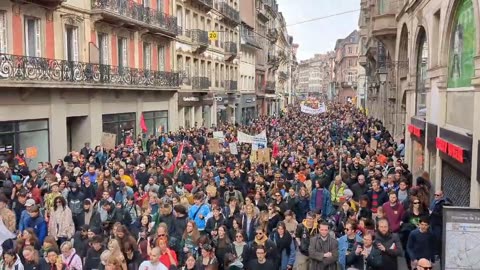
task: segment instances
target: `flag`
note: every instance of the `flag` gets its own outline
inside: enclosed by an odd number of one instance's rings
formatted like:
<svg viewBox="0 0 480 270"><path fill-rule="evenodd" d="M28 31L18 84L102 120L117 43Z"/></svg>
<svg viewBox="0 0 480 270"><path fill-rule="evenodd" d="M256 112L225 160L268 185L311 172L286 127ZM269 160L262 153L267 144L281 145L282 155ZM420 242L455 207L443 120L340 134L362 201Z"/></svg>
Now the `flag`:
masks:
<svg viewBox="0 0 480 270"><path fill-rule="evenodd" d="M279 147L277 142L276 141L273 145L273 151L272 155L274 159L275 158L278 156L279 152Z"/></svg>
<svg viewBox="0 0 480 270"><path fill-rule="evenodd" d="M148 131L148 129L146 125L143 113L142 113L140 117L140 126L142 130L143 133L147 133Z"/></svg>
<svg viewBox="0 0 480 270"><path fill-rule="evenodd" d="M175 159L169 168L165 168L164 170L164 174L170 174L174 173L175 169L175 168L180 161L181 159L184 147L185 142L182 142L182 143Z"/></svg>

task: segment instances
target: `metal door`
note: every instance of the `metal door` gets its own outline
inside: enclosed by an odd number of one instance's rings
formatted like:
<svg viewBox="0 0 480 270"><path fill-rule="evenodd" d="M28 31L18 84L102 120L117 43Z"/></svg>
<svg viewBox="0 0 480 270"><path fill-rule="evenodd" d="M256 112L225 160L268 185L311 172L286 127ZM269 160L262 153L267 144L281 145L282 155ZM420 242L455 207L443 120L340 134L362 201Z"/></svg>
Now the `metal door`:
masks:
<svg viewBox="0 0 480 270"><path fill-rule="evenodd" d="M446 162L444 160L442 163L442 189L445 196L452 200L454 206L469 206L470 200L470 178L465 175L461 172Z"/></svg>

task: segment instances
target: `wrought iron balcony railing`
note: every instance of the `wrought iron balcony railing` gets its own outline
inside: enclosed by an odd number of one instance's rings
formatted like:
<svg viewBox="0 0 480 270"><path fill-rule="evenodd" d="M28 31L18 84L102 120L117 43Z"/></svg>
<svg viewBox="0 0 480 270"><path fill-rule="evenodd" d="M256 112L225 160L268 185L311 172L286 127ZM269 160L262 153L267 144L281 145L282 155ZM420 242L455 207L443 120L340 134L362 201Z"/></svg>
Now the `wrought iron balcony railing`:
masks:
<svg viewBox="0 0 480 270"><path fill-rule="evenodd" d="M64 2L67 0L27 0L23 2L27 2L36 3L34 4L45 6L50 8L54 8L59 6Z"/></svg>
<svg viewBox="0 0 480 270"><path fill-rule="evenodd" d="M265 3L265 7L273 13L276 14L278 11L278 5L276 1L277 0L265 0L264 3Z"/></svg>
<svg viewBox="0 0 480 270"><path fill-rule="evenodd" d="M273 81L267 81L266 83L265 90L269 91L273 91L271 90L275 91L276 83Z"/></svg>
<svg viewBox="0 0 480 270"><path fill-rule="evenodd" d="M210 11L213 7L213 0L194 0L192 1L198 3L200 8L202 8L206 11Z"/></svg>
<svg viewBox="0 0 480 270"><path fill-rule="evenodd" d="M208 32L203 30L197 29L196 29L188 31L190 32L189 36L190 35L194 44L200 46L208 46L209 42L208 36Z"/></svg>
<svg viewBox="0 0 480 270"><path fill-rule="evenodd" d="M251 32L242 32L241 35L241 40L242 44L246 44L250 46L254 47L258 49L262 49L262 47L255 33Z"/></svg>
<svg viewBox="0 0 480 270"><path fill-rule="evenodd" d="M238 85L237 81L231 80L226 80L225 83L225 90L228 91L236 91L238 89Z"/></svg>
<svg viewBox="0 0 480 270"><path fill-rule="evenodd" d="M226 54L236 56L238 52L237 45L235 42L225 42L224 45L224 49Z"/></svg>
<svg viewBox="0 0 480 270"><path fill-rule="evenodd" d="M268 29L267 34L267 39L268 37L270 41L274 43L275 42L278 40L279 34L277 29L273 28L272 29Z"/></svg>
<svg viewBox="0 0 480 270"><path fill-rule="evenodd" d="M192 88L196 90L208 90L210 86L210 81L208 77L203 77L195 76L197 77L192 77Z"/></svg>
<svg viewBox="0 0 480 270"><path fill-rule="evenodd" d="M180 82L179 73L175 72L155 71L132 68L73 61L14 55L4 54L0 54L0 81L5 80L28 82L44 82L50 85L51 82L66 83L72 87L84 85L119 86L150 87L154 88L161 87L178 87Z"/></svg>
<svg viewBox="0 0 480 270"><path fill-rule="evenodd" d="M235 25L238 25L240 22L240 16L239 11L236 10L232 7L226 2L223 2L219 3L219 10L220 12L223 16L224 20L228 21L231 23Z"/></svg>
<svg viewBox="0 0 480 270"><path fill-rule="evenodd" d="M147 28L152 28L163 31L172 35L177 35L177 18L162 12L143 5L134 0L91 0L91 6L93 11L99 13L112 20L119 20L126 19L138 23Z"/></svg>

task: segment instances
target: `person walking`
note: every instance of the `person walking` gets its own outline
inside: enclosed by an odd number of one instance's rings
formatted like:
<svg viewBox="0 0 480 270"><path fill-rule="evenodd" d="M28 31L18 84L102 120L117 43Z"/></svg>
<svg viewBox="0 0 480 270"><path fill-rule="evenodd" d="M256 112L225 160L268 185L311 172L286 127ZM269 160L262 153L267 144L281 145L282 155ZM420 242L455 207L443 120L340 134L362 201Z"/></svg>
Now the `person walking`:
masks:
<svg viewBox="0 0 480 270"><path fill-rule="evenodd" d="M322 222L319 226L319 234L310 239L310 243L308 251L309 255L310 263L310 270L337 270L338 250L338 241L332 237L329 231L329 227L328 223Z"/></svg>
<svg viewBox="0 0 480 270"><path fill-rule="evenodd" d="M382 263L383 269L398 270L398 266L397 259L403 255L403 252L400 240L397 234L390 232L389 223L387 219L382 218L378 222L378 231L376 235L376 239L375 243L377 247L381 252L382 258Z"/></svg>
<svg viewBox="0 0 480 270"><path fill-rule="evenodd" d="M410 233L407 243L407 252L409 256L411 261L411 266L413 270L418 265L418 261L422 258L426 258L431 262L435 262L435 238L434 233L430 232L429 227L430 221L428 217L424 216L420 218L420 220L418 229L415 230Z"/></svg>

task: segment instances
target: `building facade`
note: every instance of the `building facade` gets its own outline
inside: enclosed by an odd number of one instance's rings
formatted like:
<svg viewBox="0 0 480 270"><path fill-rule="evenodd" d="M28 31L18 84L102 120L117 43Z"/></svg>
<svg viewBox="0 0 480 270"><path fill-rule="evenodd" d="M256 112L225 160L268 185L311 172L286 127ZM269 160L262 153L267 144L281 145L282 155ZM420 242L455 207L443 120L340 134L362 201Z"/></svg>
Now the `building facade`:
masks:
<svg viewBox="0 0 480 270"><path fill-rule="evenodd" d="M378 97L391 95L395 110L391 117L394 128L404 134L407 151L405 159L408 163L415 178L425 171L429 172L432 183L435 190L443 190L456 206L480 207L480 153L479 149L480 129L480 72L480 41L480 2L473 0L425 1L382 1L362 1L361 26L364 30L363 41L362 61L369 81L367 94L375 93ZM368 105L369 112L374 107L373 103Z"/></svg>
<svg viewBox="0 0 480 270"><path fill-rule="evenodd" d="M214 125L220 122L235 122L235 111L239 102L238 93L238 68L239 32L240 18L238 1L204 0L190 0L188 1L177 1L176 10L179 32L178 39L176 43L176 63L182 79L179 94L178 122L181 127L208 126ZM209 37L209 32L213 31L218 34L216 38Z"/></svg>
<svg viewBox="0 0 480 270"><path fill-rule="evenodd" d="M2 68L0 72L2 96L0 100L0 159L8 160L21 149L30 153L29 166L36 166L36 162L63 158L70 150L79 150L86 141L94 145L100 145L103 132L115 134L117 143L123 142L126 137L140 133L139 120L143 113L150 135L177 129L177 107L179 76L174 66L174 40L177 34L177 20L174 15L175 1L170 0L133 3L135 10L150 12L134 12L125 5L117 5L115 1L43 0L39 1L0 1L0 60Z"/></svg>
<svg viewBox="0 0 480 270"><path fill-rule="evenodd" d="M343 103L346 102L352 102L357 95L356 95L358 67L358 50L359 32L356 29L345 38L337 40L335 47L334 73L336 92L336 100Z"/></svg>
<svg viewBox="0 0 480 270"><path fill-rule="evenodd" d="M311 58L306 60L300 61L298 68L299 83L298 84L298 94L304 97L308 96L312 96L321 97L325 98L327 94L329 85L331 81L331 72L332 64L331 60L334 56L334 52L328 52L324 54L316 54Z"/></svg>

